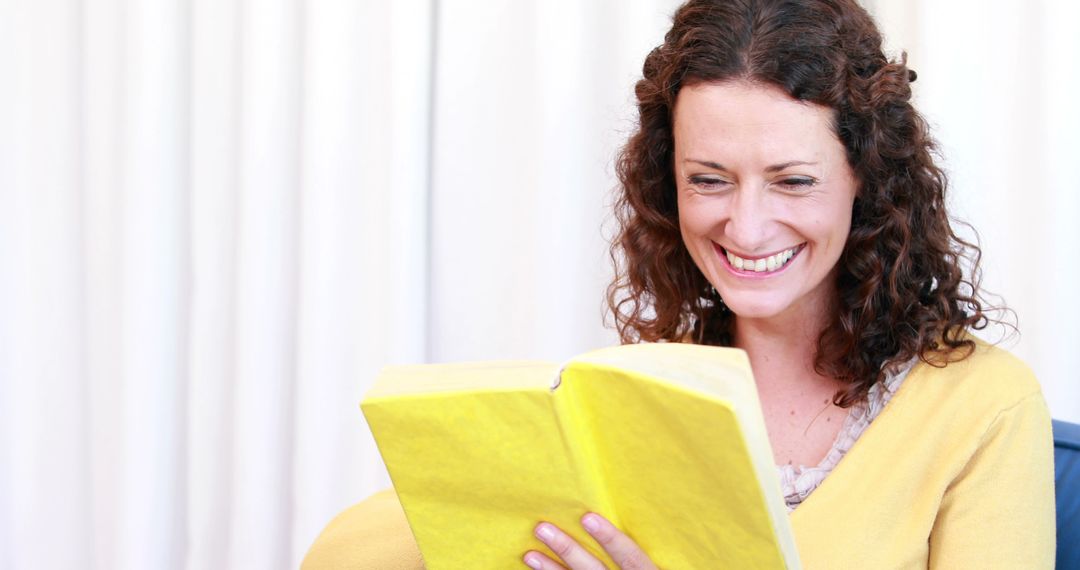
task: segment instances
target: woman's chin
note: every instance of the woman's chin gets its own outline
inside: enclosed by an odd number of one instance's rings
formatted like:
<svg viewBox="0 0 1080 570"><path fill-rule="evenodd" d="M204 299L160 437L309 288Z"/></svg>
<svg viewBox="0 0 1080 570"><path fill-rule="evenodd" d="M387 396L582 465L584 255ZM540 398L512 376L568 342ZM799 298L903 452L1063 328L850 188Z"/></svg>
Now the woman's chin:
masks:
<svg viewBox="0 0 1080 570"><path fill-rule="evenodd" d="M739 318L754 319L768 319L784 314L791 304L780 299L760 299L730 298L725 297L724 301L728 308Z"/></svg>

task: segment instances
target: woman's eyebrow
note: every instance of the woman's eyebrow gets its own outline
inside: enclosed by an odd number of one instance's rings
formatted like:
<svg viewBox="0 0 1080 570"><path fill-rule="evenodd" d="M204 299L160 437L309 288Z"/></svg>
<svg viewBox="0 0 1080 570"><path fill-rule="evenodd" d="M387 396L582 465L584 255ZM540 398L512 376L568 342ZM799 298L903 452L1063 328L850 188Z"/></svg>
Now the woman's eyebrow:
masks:
<svg viewBox="0 0 1080 570"><path fill-rule="evenodd" d="M727 171L727 168L720 164L715 162L709 161L705 161L694 159L687 159L683 162L692 162L712 169L719 170Z"/></svg>
<svg viewBox="0 0 1080 570"><path fill-rule="evenodd" d="M813 166L819 164L816 162L794 160L769 166L765 168L765 172L777 172L793 166ZM692 162L712 169L719 170L728 171L728 169L719 163L694 159L686 159L685 162Z"/></svg>
<svg viewBox="0 0 1080 570"><path fill-rule="evenodd" d="M782 163L769 166L764 170L767 172L777 172L793 166L800 166L804 165L809 166L817 165L817 162L799 161L790 161L788 162Z"/></svg>

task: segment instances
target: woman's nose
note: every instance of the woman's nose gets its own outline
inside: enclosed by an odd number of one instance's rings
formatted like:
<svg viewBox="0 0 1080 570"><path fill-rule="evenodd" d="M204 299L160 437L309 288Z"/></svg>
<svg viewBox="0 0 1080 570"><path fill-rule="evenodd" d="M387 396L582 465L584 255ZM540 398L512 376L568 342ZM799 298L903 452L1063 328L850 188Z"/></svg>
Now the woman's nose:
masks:
<svg viewBox="0 0 1080 570"><path fill-rule="evenodd" d="M760 192L739 188L733 194L724 231L730 245L744 253L751 254L756 253L768 246L767 240L771 218L768 202Z"/></svg>

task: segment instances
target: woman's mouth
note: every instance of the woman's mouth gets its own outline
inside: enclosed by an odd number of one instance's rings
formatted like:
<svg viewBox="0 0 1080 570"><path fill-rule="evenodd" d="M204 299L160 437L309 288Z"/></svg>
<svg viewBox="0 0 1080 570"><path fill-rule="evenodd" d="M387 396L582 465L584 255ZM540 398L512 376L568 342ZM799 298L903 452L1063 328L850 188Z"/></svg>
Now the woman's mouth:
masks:
<svg viewBox="0 0 1080 570"><path fill-rule="evenodd" d="M761 274L765 275L779 271L788 265L806 246L805 242L791 248L765 256L753 258L746 258L733 254L717 244L714 244L723 257L727 260L729 268L740 274Z"/></svg>

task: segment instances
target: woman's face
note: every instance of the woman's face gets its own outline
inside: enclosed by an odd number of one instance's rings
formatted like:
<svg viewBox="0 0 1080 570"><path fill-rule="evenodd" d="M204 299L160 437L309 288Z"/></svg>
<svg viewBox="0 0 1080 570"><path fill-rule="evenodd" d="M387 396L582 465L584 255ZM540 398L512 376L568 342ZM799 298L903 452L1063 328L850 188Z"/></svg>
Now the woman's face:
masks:
<svg viewBox="0 0 1080 570"><path fill-rule="evenodd" d="M674 163L682 239L695 263L720 294L727 306L740 318L765 319L824 311L835 290L833 275L850 230L852 205L857 191L857 180L847 161L844 147L832 128L833 112L826 107L794 100L775 87L738 81L687 86L679 92L674 113Z"/></svg>

